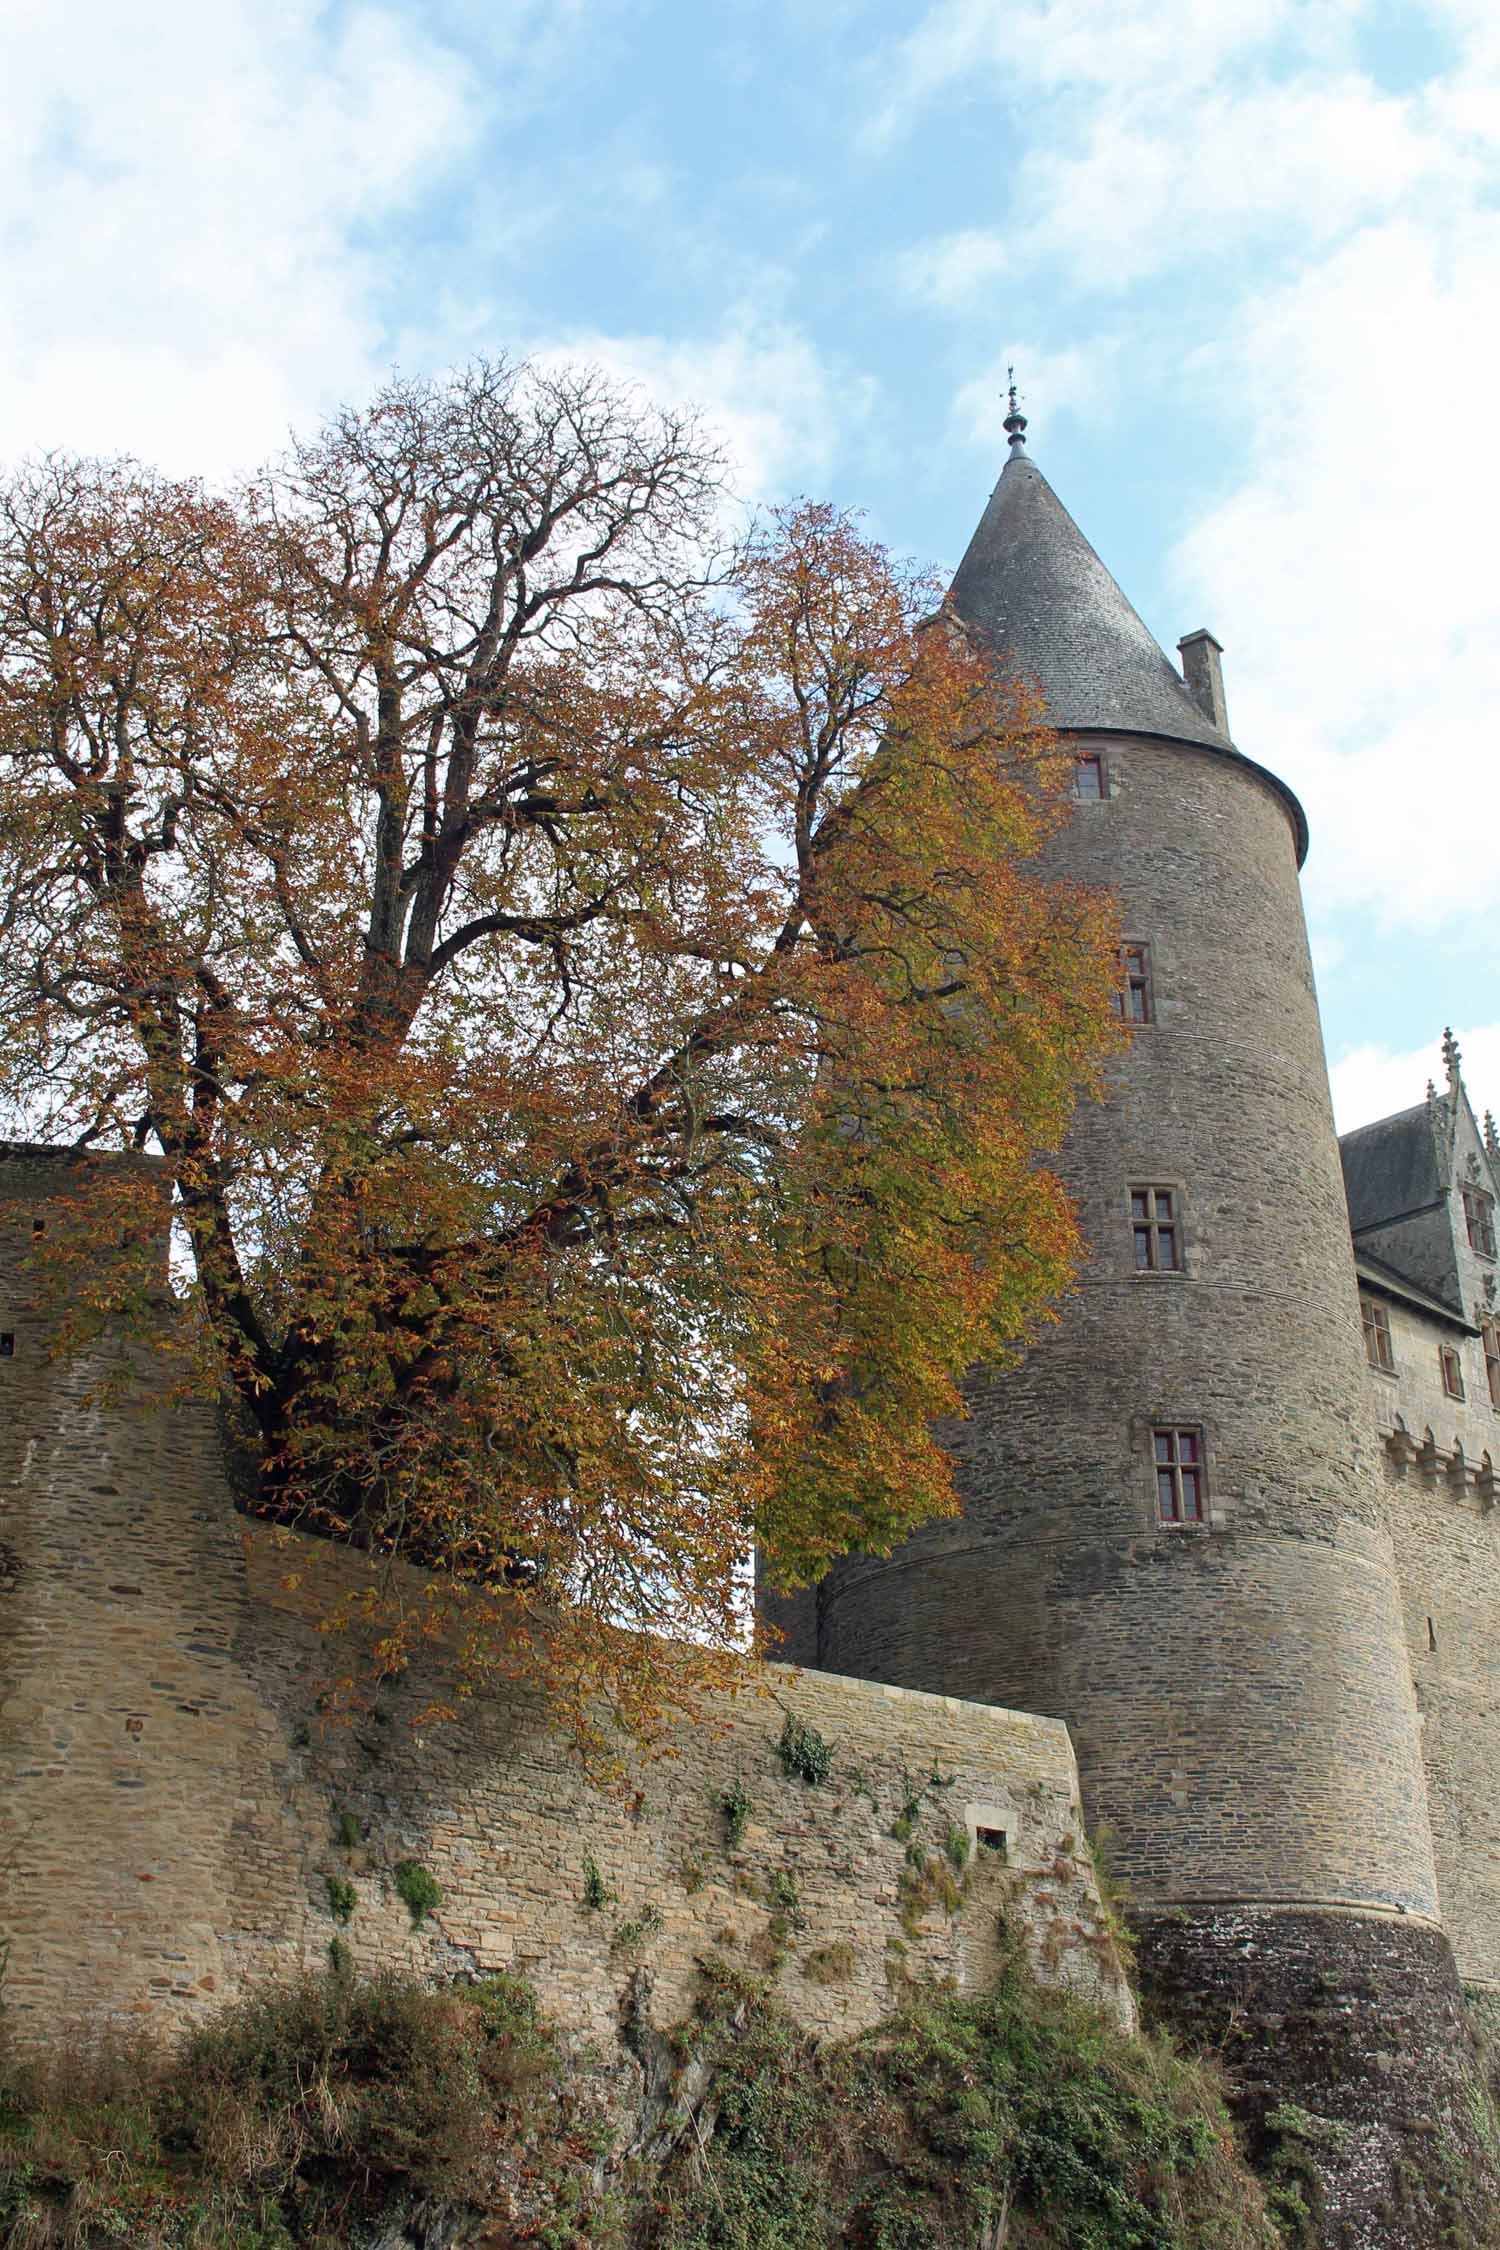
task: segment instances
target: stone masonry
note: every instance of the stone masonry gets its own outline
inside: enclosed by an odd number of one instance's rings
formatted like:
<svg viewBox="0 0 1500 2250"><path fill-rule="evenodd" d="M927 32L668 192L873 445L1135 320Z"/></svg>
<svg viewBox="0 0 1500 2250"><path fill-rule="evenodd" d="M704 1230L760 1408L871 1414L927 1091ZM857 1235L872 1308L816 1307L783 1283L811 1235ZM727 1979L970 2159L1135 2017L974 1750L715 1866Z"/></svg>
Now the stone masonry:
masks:
<svg viewBox="0 0 1500 2250"><path fill-rule="evenodd" d="M350 1725L324 1725L319 1694L349 1654L316 1628L365 1565L346 1551L237 1517L210 1411L192 1403L150 1403L163 1363L112 1350L56 1361L28 1281L30 1229L75 1168L15 1154L0 1170L6 1255L0 1267L0 1327L14 1347L0 1363L0 1809L0 1927L9 1948L3 1997L9 2026L23 2040L114 2016L172 2030L272 1974L326 1965L336 1936L362 1967L526 1974L557 2023L581 2039L613 2043L626 1983L645 1969L663 2025L688 2012L698 1958L713 1951L760 1970L780 1960L780 1991L799 2021L822 2032L852 2032L879 2019L911 1978L983 1979L999 1941L1001 1916L1028 1934L1040 1971L1087 1993L1128 2023L1133 2012L1087 1858L1071 1745L1059 1721L773 1665L615 1791L593 1787L539 1712L520 1699L475 1701L458 1721L422 1732L412 1723L440 1683L407 1676ZM820 1732L834 1752L825 1786L787 1777L775 1747L788 1712ZM441 1901L418 1930L395 1886L405 1861L431 1873ZM749 1801L743 1837L730 1839L722 1800L738 1787ZM348 1923L335 1920L328 1880L354 1887ZM589 1861L608 1898L587 1904ZM891 1834L913 1799L910 1834Z"/></svg>

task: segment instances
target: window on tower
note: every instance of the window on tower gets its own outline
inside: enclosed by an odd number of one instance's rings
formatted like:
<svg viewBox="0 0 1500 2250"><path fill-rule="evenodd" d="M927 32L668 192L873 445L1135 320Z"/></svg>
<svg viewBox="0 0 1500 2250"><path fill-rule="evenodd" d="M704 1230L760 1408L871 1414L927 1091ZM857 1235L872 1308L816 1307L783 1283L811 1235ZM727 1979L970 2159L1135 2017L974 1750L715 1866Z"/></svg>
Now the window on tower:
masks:
<svg viewBox="0 0 1500 2250"><path fill-rule="evenodd" d="M1384 1305L1366 1295L1361 1295L1360 1306L1366 1357L1371 1365L1387 1373L1395 1373L1395 1360L1388 1313Z"/></svg>
<svg viewBox="0 0 1500 2250"><path fill-rule="evenodd" d="M1465 1395L1460 1355L1456 1349L1448 1346L1439 1346L1439 1356L1443 1390L1448 1397L1461 1401Z"/></svg>
<svg viewBox="0 0 1500 2250"><path fill-rule="evenodd" d="M1175 1526L1203 1522L1205 1493L1202 1431L1196 1427L1169 1426L1152 1430L1159 1521L1164 1525Z"/></svg>
<svg viewBox="0 0 1500 2250"><path fill-rule="evenodd" d="M1087 802L1103 801L1107 796L1107 776L1105 762L1102 753L1084 753L1075 758L1071 792L1074 801Z"/></svg>
<svg viewBox="0 0 1500 2250"><path fill-rule="evenodd" d="M1475 1186L1461 1190L1469 1243L1476 1252L1488 1259L1496 1259L1495 1198Z"/></svg>
<svg viewBox="0 0 1500 2250"><path fill-rule="evenodd" d="M1119 983L1113 1004L1117 1015L1134 1024L1148 1024L1154 1020L1154 1009L1150 949L1145 943L1130 942L1121 946L1119 956Z"/></svg>
<svg viewBox="0 0 1500 2250"><path fill-rule="evenodd" d="M1137 1272L1182 1272L1179 1191L1161 1187L1145 1186L1131 1188L1131 1205L1134 1265Z"/></svg>

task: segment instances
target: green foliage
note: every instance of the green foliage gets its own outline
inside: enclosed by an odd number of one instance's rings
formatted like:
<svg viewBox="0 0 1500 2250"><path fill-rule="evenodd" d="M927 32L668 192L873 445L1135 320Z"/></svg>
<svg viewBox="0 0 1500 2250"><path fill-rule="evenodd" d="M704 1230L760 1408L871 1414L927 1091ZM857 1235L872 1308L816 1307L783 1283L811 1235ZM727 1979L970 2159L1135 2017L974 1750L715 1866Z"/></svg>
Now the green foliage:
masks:
<svg viewBox="0 0 1500 2250"><path fill-rule="evenodd" d="M592 1855L585 1855L582 1865L583 1884L582 1899L585 1910L592 1912L600 1911L607 1905L616 1902L617 1894L608 1887L596 1862Z"/></svg>
<svg viewBox="0 0 1500 2250"><path fill-rule="evenodd" d="M353 1972L353 1957L351 1949L345 1940L337 1934L329 1942L328 1950L330 1973L337 1978L348 1978Z"/></svg>
<svg viewBox="0 0 1500 2250"><path fill-rule="evenodd" d="M815 1949L806 1956L802 1966L803 1975L811 1983L824 1986L848 1983L852 1979L856 1964L854 1948L849 1942L840 1940Z"/></svg>
<svg viewBox="0 0 1500 2250"><path fill-rule="evenodd" d="M998 1991L982 1996L921 1992L893 2022L846 2046L818 2045L762 1999L741 2010L733 2033L721 2000L707 2009L700 2036L717 2061L715 2134L706 2147L685 2148L655 2191L656 2210L639 2237L644 2250L961 2250L1002 2241L1045 2250L1277 2250L1259 2188L1238 2160L1214 2079L1162 2046L1126 2038L1069 1996L1042 1991L1018 1956L1007 1961Z"/></svg>
<svg viewBox="0 0 1500 2250"><path fill-rule="evenodd" d="M891 1826L890 1833L893 1839L907 1845L913 1837L922 1809L924 1790L903 1765L900 1772L901 1808Z"/></svg>
<svg viewBox="0 0 1500 2250"><path fill-rule="evenodd" d="M696 1895L704 1887L705 1875L701 1864L695 1861L684 1861L678 1869L678 1878L685 1893L690 1896Z"/></svg>
<svg viewBox="0 0 1500 2250"><path fill-rule="evenodd" d="M807 1928L807 1919L801 1903L800 1893L794 1877L789 1870L782 1868L773 1872L767 1883L767 1898L772 1911L773 1926L779 1936L789 1931L799 1932Z"/></svg>
<svg viewBox="0 0 1500 2250"><path fill-rule="evenodd" d="M358 1903L355 1885L349 1879L329 1873L324 1879L329 1909L335 1920L342 1925L346 1925L352 1917Z"/></svg>
<svg viewBox="0 0 1500 2250"><path fill-rule="evenodd" d="M1108 1823L1102 1823L1086 1841L1086 1848L1093 1867L1104 1926L1127 1970L1131 1970L1135 1961L1136 1940L1127 1918L1128 1889L1115 1867L1113 1857L1114 1833Z"/></svg>
<svg viewBox="0 0 1500 2250"><path fill-rule="evenodd" d="M660 2161L635 2159L606 2195L593 2176L612 2144L602 2115L586 2107L526 1984L507 1975L433 1989L395 1976L308 1979L227 2008L171 2058L124 2047L0 2070L0 2243L33 2250L335 2250L387 2238L420 2207L430 2239L522 2241L557 2250L791 2250L967 2250L1004 2241L1024 2250L1278 2250L1258 2189L1238 2163L1213 2078L1160 2046L1126 2038L1074 1999L1039 1989L1018 1951L986 1997L923 1989L888 2023L850 2043L819 2042L795 2028L759 1981L710 1958L697 2016L674 2036L679 2062L707 2065L711 2089ZM812 1982L843 1982L855 1964L847 1943L808 1956ZM1276 2129L1302 2146L1301 2120L1288 2112Z"/></svg>
<svg viewBox="0 0 1500 2250"><path fill-rule="evenodd" d="M340 1846L346 1850L356 1850L365 1840L366 1830L363 1822L349 1809L339 1809L335 1816L335 1833Z"/></svg>
<svg viewBox="0 0 1500 2250"><path fill-rule="evenodd" d="M737 1849L743 1840L753 1805L741 1779L738 1775L732 1785L717 1798L717 1807L725 1819L727 1844L730 1849Z"/></svg>
<svg viewBox="0 0 1500 2250"><path fill-rule="evenodd" d="M0 2241L34 2250L299 2250L342 2250L419 2203L476 2211L494 2208L517 2178L540 2179L548 2206L571 2202L581 2221L577 2231L545 2238L565 2246L587 2238L588 2166L570 2151L589 2124L569 2108L558 2057L527 1987L510 1977L436 1989L386 1975L309 1978L227 2008L167 2059L142 2047L96 2045L83 2054L0 2067Z"/></svg>
<svg viewBox="0 0 1500 2250"><path fill-rule="evenodd" d="M944 1844L945 1853L955 1872L962 1877L967 1868L971 1850L970 1838L967 1829L955 1823L949 1826Z"/></svg>
<svg viewBox="0 0 1500 2250"><path fill-rule="evenodd" d="M424 1865L413 1860L399 1862L394 1871L393 1880L398 1895L407 1906L414 1929L420 1928L427 1915L441 1903L441 1889L436 1879Z"/></svg>
<svg viewBox="0 0 1500 2250"><path fill-rule="evenodd" d="M833 1748L816 1729L788 1713L776 1748L787 1777L798 1779L810 1786L820 1786L830 1777L833 1761Z"/></svg>
<svg viewBox="0 0 1500 2250"><path fill-rule="evenodd" d="M637 1916L621 1921L613 1934L610 1950L615 1953L636 1952L664 1929L664 1918L660 1910L653 1902L645 1906Z"/></svg>
<svg viewBox="0 0 1500 2250"><path fill-rule="evenodd" d="M963 1885L946 1859L927 1856L918 1845L908 1846L908 1860L898 1880L899 1913L902 1927L908 1938L918 1936L923 1919L935 1908L951 1918L962 1903Z"/></svg>

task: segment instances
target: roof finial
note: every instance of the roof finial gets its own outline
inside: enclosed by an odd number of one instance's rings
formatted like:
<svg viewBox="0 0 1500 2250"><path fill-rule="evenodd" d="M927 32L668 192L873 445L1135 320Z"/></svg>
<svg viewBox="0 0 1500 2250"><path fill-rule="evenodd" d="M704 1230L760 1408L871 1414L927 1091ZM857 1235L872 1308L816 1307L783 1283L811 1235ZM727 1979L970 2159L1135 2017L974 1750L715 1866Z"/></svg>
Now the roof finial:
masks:
<svg viewBox="0 0 1500 2250"><path fill-rule="evenodd" d="M1009 412L1004 419L1003 426L1007 434L1011 459L1022 458L1025 443L1025 432L1027 425L1027 417L1019 411L1017 387L1015 383L1013 366L1007 366Z"/></svg>
<svg viewBox="0 0 1500 2250"><path fill-rule="evenodd" d="M1446 1027L1442 1044L1442 1052L1450 1087L1456 1085L1460 1077L1461 1055L1459 1045L1450 1027Z"/></svg>
<svg viewBox="0 0 1500 2250"><path fill-rule="evenodd" d="M1484 1133L1486 1148L1492 1159L1500 1159L1500 1129L1497 1129L1495 1117L1492 1111L1487 1110L1484 1119Z"/></svg>

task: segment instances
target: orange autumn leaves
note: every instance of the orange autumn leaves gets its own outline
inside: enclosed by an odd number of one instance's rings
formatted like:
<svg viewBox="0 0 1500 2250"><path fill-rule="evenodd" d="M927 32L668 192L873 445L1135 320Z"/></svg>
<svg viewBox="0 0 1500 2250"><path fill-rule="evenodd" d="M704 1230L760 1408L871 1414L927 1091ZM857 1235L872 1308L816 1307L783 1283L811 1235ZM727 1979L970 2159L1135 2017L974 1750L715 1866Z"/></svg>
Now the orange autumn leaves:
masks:
<svg viewBox="0 0 1500 2250"><path fill-rule="evenodd" d="M467 1685L499 1671L541 1681L584 1728L603 1703L636 1729L733 1660L752 1542L773 1580L802 1579L851 1546L885 1546L952 1500L947 1460L930 1432L967 1366L1010 1349L1066 1282L1077 1247L1067 1201L1041 1161L1113 1041L1113 925L1105 903L1039 877L1032 855L1065 811L1068 765L1022 695L996 680L924 582L822 506L778 514L729 555L716 554L717 468L688 421L650 412L597 377L483 364L439 385L395 385L235 494L217 498L128 466L48 461L22 472L0 500L0 852L10 910L0 1098L34 1132L158 1150L173 1181L205 1351L256 1446L260 1509L423 1565L365 1602L388 1664L428 1629L459 1635Z"/></svg>

